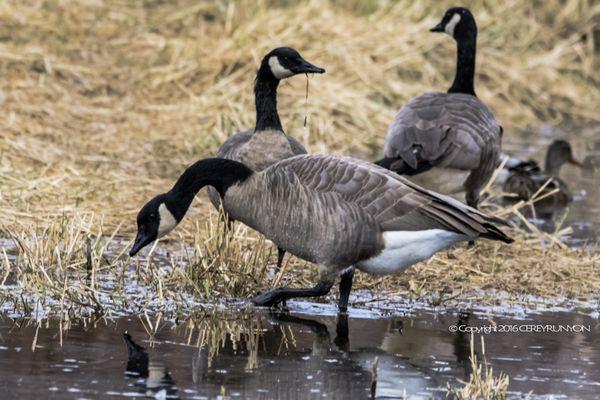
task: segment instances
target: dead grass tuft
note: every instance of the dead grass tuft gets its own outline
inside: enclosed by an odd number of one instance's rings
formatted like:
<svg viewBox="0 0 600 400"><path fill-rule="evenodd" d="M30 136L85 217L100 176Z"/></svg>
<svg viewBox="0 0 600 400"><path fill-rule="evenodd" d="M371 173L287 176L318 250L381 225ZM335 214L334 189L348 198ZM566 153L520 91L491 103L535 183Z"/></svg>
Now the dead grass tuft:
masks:
<svg viewBox="0 0 600 400"><path fill-rule="evenodd" d="M458 400L466 399L497 400L503 400L507 398L507 392L509 384L509 378L506 374L501 373L496 377L493 373L493 369L488 366L487 360L485 354L485 345L483 336L481 337L482 359L483 364L479 361L475 352L474 339L474 335L471 335L470 344L470 352L471 372L468 382L462 382L464 386L460 388L452 387L448 385L447 397Z"/></svg>

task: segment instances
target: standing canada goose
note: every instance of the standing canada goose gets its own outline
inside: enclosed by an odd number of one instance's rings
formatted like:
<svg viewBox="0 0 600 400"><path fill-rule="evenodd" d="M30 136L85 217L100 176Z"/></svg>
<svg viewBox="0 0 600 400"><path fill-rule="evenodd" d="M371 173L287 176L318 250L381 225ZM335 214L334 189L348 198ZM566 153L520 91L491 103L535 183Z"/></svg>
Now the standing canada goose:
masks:
<svg viewBox="0 0 600 400"><path fill-rule="evenodd" d="M351 287L353 266L365 272L376 275L385 275L398 272L458 242L484 238L510 243L512 240L493 224L499 221L453 199L422 188L392 172L372 164L351 158L326 155L300 155L279 162L259 172L254 171L243 164L232 160L213 158L198 161L182 174L171 190L152 199L140 211L137 217L138 232L129 256L134 256L140 249L170 232L182 220L197 192L208 184L216 189L231 216L261 233L281 248L304 260L318 264L321 278L314 288L302 289L281 287L270 291L253 299L254 304L269 306L296 297L322 296L328 293L337 275L342 274L339 305L341 312L346 310Z"/></svg>
<svg viewBox="0 0 600 400"><path fill-rule="evenodd" d="M477 27L472 14L467 8L455 7L447 10L441 22L431 29L432 32L445 32L457 41L457 62L455 79L447 93L427 93L409 100L400 110L388 130L384 150L384 158L375 163L403 175L416 175L434 168L445 168L470 172L463 184L466 194L467 205L477 207L480 191L491 177L496 166L501 146L502 129L491 111L475 94L474 83Z"/></svg>
<svg viewBox="0 0 600 400"><path fill-rule="evenodd" d="M308 153L302 144L284 132L277 110L277 90L280 80L302 73L324 73L325 69L315 66L304 59L295 49L287 47L281 47L273 50L264 57L257 72L254 89L256 114L256 125L254 130L239 132L228 138L218 150L217 157L229 159L241 162L255 171L260 171L278 161L297 155ZM221 204L218 192L212 188L208 188L209 198L214 207L219 209ZM282 249L278 249L278 260L277 267L281 268L282 261L285 253ZM229 215L226 206L223 210ZM234 222L230 217L229 221Z"/></svg>
<svg viewBox="0 0 600 400"><path fill-rule="evenodd" d="M545 168L543 172L536 161L530 160L526 160L516 163L510 159L507 163L509 174L503 186L503 191L514 195L505 197L507 201L529 200L535 194L546 184L539 197L546 196L534 204L539 208L550 211L554 209L562 208L572 201L572 195L566 183L560 179L560 169L566 162L581 168L583 164L574 157L571 145L566 140L555 140L548 148L545 161ZM557 190L554 194L550 195L544 196L548 193Z"/></svg>

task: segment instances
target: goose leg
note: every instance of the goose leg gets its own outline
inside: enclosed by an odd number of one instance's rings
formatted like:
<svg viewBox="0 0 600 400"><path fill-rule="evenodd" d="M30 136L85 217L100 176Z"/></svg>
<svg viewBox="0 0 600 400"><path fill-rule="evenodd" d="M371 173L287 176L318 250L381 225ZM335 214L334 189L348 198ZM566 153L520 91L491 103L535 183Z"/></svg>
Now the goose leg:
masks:
<svg viewBox="0 0 600 400"><path fill-rule="evenodd" d="M277 271L280 271L282 267L284 258L285 252L286 251L279 247L277 248L278 252Z"/></svg>
<svg viewBox="0 0 600 400"><path fill-rule="evenodd" d="M343 273L342 273L340 282L339 291L339 313L346 313L347 311L348 303L353 281L354 272L354 268L350 268L350 269Z"/></svg>
<svg viewBox="0 0 600 400"><path fill-rule="evenodd" d="M333 280L326 280L328 281L321 280L313 288L303 288L303 289L283 287L276 288L255 297L251 301L258 306L266 306L270 307L278 304L292 298L307 297L314 297L326 295L329 292L333 285Z"/></svg>

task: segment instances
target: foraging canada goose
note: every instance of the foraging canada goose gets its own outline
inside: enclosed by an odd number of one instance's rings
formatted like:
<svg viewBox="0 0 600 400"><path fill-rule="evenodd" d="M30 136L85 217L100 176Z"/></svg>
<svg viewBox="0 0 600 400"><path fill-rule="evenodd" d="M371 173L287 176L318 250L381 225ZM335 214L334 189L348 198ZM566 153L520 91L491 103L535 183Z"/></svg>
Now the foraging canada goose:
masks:
<svg viewBox="0 0 600 400"><path fill-rule="evenodd" d="M254 130L239 132L228 138L219 149L216 156L241 162L255 171L260 171L278 161L297 155L307 153L306 149L294 138L284 133L277 109L277 90L280 80L302 73L325 73L324 69L313 65L307 61L294 49L287 47L281 47L273 50L264 57L257 72L254 89L256 114L256 125ZM219 209L221 204L218 192L212 188L208 188L209 198L214 207ZM280 268L283 260L284 253L283 249L278 249L278 268ZM228 214L225 206L224 211Z"/></svg>
<svg viewBox="0 0 600 400"><path fill-rule="evenodd" d="M555 140L548 148L545 161L545 168L543 172L535 160L524 160L515 163L510 157L507 163L509 174L503 186L503 191L514 195L505 197L507 201L513 201L528 200L535 194L549 181L550 181L539 194L539 197L545 197L536 202L537 207L548 209L557 208L562 208L572 201L572 195L565 182L559 178L561 167L567 163L580 167L584 166L574 157L571 145L566 140ZM544 196L554 190L558 190L557 192L549 196Z"/></svg>
<svg viewBox="0 0 600 400"><path fill-rule="evenodd" d="M353 266L370 274L385 275L400 271L456 243L481 237L510 243L512 240L493 224L499 221L446 196L421 188L395 173L366 162L351 158L326 155L299 155L279 162L259 172L255 172L243 164L232 160L213 158L198 161L182 174L171 190L152 199L142 208L137 217L138 233L129 255L133 256L142 248L174 229L183 218L196 194L203 186L211 185L218 191L226 208L233 218L255 229L283 249L302 259L319 265L320 279L315 287L307 289L277 288L253 299L254 304L273 305L294 297L322 296L328 293L337 275L341 275L339 309L345 312L352 283Z"/></svg>
<svg viewBox="0 0 600 400"><path fill-rule="evenodd" d="M403 175L416 175L434 168L444 168L471 172L463 184L466 194L466 201L469 206L476 207L479 199L479 193L492 175L497 163L501 145L502 129L491 111L475 94L474 83L477 26L471 13L467 8L458 7L447 10L441 22L431 29L432 32L445 32L457 41L457 62L455 79L447 93L426 93L410 100L401 108L388 130L384 150L384 158L375 163Z"/></svg>

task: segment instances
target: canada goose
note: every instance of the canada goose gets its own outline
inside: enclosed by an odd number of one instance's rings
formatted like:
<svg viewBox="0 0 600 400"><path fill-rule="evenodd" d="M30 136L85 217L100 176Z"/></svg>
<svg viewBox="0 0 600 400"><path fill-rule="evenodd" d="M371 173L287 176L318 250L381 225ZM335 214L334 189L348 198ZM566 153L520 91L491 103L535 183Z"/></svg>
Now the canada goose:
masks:
<svg viewBox="0 0 600 400"><path fill-rule="evenodd" d="M507 162L509 173L503 186L503 191L514 195L505 197L507 201L529 200L535 194L550 180L539 195L541 197L550 192L559 189L556 193L545 197L536 202L536 206L540 208L550 210L554 208L562 208L572 201L572 195L566 184L559 177L561 168L566 162L581 168L583 164L574 157L571 145L566 140L556 140L549 145L546 155L544 172L534 160L523 160L519 162L515 162L510 159Z"/></svg>
<svg viewBox="0 0 600 400"><path fill-rule="evenodd" d="M473 207L477 207L480 191L491 177L496 166L501 145L502 129L491 111L475 94L474 82L477 28L474 18L468 8L456 7L447 10L441 22L431 29L432 32L445 32L457 41L457 62L455 79L447 93L427 93L409 100L399 111L388 130L384 150L384 158L375 163L403 175L416 175L434 168L445 168L471 172L463 184L466 194L466 203Z"/></svg>
<svg viewBox="0 0 600 400"><path fill-rule="evenodd" d="M302 144L284 132L277 110L277 90L280 80L302 73L324 73L325 69L315 66L304 59L295 49L287 47L279 47L265 55L257 72L254 88L256 115L256 125L254 130L239 132L228 138L220 147L216 156L241 162L255 171L260 171L278 161L297 155L308 153ZM219 209L221 204L218 192L212 188L208 188L209 198L214 207ZM281 268L285 251L278 249L278 260L277 267ZM229 221L234 222L230 217ZM228 209L224 208L225 213Z"/></svg>
<svg viewBox="0 0 600 400"><path fill-rule="evenodd" d="M339 309L345 312L352 283L352 265L369 274L382 275L395 273L430 257L435 253L456 243L481 237L508 243L513 241L494 225L497 220L446 196L422 188L392 172L372 164L351 158L326 155L299 155L279 162L259 172L255 172L243 164L232 160L213 158L201 160L189 167L179 178L171 190L152 199L139 211L137 218L138 232L129 256L134 256L140 249L174 229L183 218L196 194L203 186L210 185L218 191L226 208L232 217L258 231L281 248L302 259L319 265L320 279L315 287L307 289L278 288L252 299L256 305L273 305L295 297L321 296L328 293L336 276L341 274L346 281L345 285L340 285Z"/></svg>

